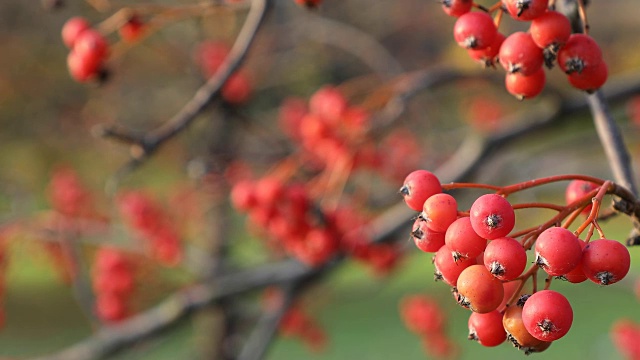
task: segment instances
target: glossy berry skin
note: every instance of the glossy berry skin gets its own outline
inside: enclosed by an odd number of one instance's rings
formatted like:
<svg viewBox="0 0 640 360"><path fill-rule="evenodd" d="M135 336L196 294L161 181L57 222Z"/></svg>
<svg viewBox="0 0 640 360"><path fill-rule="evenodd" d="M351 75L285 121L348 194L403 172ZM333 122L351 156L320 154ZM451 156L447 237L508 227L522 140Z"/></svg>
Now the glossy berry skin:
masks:
<svg viewBox="0 0 640 360"><path fill-rule="evenodd" d="M537 46L543 49L547 48L551 49L554 53L567 42L572 32L571 26L570 22L566 16L559 12L549 10L542 15L534 19L531 23L529 31L534 42Z"/></svg>
<svg viewBox="0 0 640 360"><path fill-rule="evenodd" d="M475 258L481 254L485 249L487 245L487 240L479 236L474 230L469 217L461 217L452 223L447 230L445 234L445 243L449 249L451 249L454 260L462 259Z"/></svg>
<svg viewBox="0 0 640 360"><path fill-rule="evenodd" d="M504 294L504 289L501 281L496 278L482 265L472 265L461 272L456 284L458 295L458 303L463 306L468 308L477 313L488 313L496 310L503 300Z"/></svg>
<svg viewBox="0 0 640 360"><path fill-rule="evenodd" d="M585 68L580 72L573 72L567 76L570 84L575 88L589 92L593 92L600 88L606 81L608 77L608 68L605 62L603 61L597 65Z"/></svg>
<svg viewBox="0 0 640 360"><path fill-rule="evenodd" d="M506 75L505 80L505 86L508 92L517 98L518 100L529 99L533 98L540 94L544 88L546 81L546 76L543 68L539 68L538 71L530 75L526 76L519 73L511 73Z"/></svg>
<svg viewBox="0 0 640 360"><path fill-rule="evenodd" d="M558 227L552 227L542 232L539 236L535 243L536 263L551 276L561 276L571 271L580 263L582 256L582 251L579 239L570 231L566 229Z"/></svg>
<svg viewBox="0 0 640 360"><path fill-rule="evenodd" d="M548 4L548 0L502 0L503 5L506 7L507 11L511 16L514 19L521 21L529 21L534 19L544 14L547 10Z"/></svg>
<svg viewBox="0 0 640 360"><path fill-rule="evenodd" d="M565 198L566 204L570 204L584 196L593 190L598 189L599 185L594 183L582 180L572 180L568 185L565 191ZM590 213L592 207L592 203L584 209L582 213L586 215Z"/></svg>
<svg viewBox="0 0 640 360"><path fill-rule="evenodd" d="M523 307L522 318L525 327L530 334L537 339L544 341L555 341L567 334L571 327L573 319L573 312L570 303L561 293L551 290L542 290L535 293L528 298Z"/></svg>
<svg viewBox="0 0 640 360"><path fill-rule="evenodd" d="M522 245L515 239L507 237L503 237L490 241L484 252L484 265L494 276L500 280L505 281L513 280L521 274L525 268L527 263L527 257L526 252Z"/></svg>
<svg viewBox="0 0 640 360"><path fill-rule="evenodd" d="M491 240L506 236L512 231L515 225L515 213L510 203L502 196L495 194L486 194L479 197L472 205L470 209L470 218L473 229L481 237Z"/></svg>
<svg viewBox="0 0 640 360"><path fill-rule="evenodd" d="M466 259L464 258L460 259L456 262L452 256L452 251L445 245L440 248L436 253L433 259L435 270L434 274L436 280L441 280L451 286L456 286L459 277L462 271L471 266L477 264L476 258L470 258Z"/></svg>
<svg viewBox="0 0 640 360"><path fill-rule="evenodd" d="M473 0L442 0L442 7L445 13L450 16L454 17L458 17L462 15L471 11L473 4Z"/></svg>
<svg viewBox="0 0 640 360"><path fill-rule="evenodd" d="M558 53L557 62L562 71L568 74L575 72L581 73L584 69L597 66L602 60L602 52L596 41L588 35L582 34L572 34L566 43Z"/></svg>
<svg viewBox="0 0 640 360"><path fill-rule="evenodd" d="M617 282L623 279L627 274L630 268L630 255L628 249L618 241L606 239L600 239L589 242L585 247L582 254L582 266L584 274L592 281L600 285L609 285Z"/></svg>
<svg viewBox="0 0 640 360"><path fill-rule="evenodd" d="M425 252L436 253L445 243L445 234L443 233L435 232L429 229L425 221L419 217L415 221L412 228L411 237L417 248Z"/></svg>
<svg viewBox="0 0 640 360"><path fill-rule="evenodd" d="M412 209L416 211L422 211L424 203L428 198L435 194L442 192L442 187L440 182L434 174L426 170L416 170L411 173L405 178L403 186L400 188L399 192L403 195L405 203Z"/></svg>
<svg viewBox="0 0 640 360"><path fill-rule="evenodd" d="M439 193L433 195L426 200L423 205L423 210L421 217L427 222L427 227L433 231L444 233L448 228L457 218L457 202L453 196L445 193Z"/></svg>
<svg viewBox="0 0 640 360"><path fill-rule="evenodd" d="M482 314L473 312L470 316L468 321L469 337L470 340L474 340L486 347L493 347L503 343L506 339L506 333L502 324L503 315L499 311L495 310L488 313Z"/></svg>
<svg viewBox="0 0 640 360"><path fill-rule="evenodd" d="M482 49L491 45L497 33L497 30L491 16L484 12L468 12L459 17L454 26L454 37L456 42L462 47L468 49Z"/></svg>
<svg viewBox="0 0 640 360"><path fill-rule="evenodd" d="M543 50L533 41L531 34L523 32L514 32L505 39L500 48L499 55L499 60L501 64L508 73L514 73L518 72L524 75L530 75L538 71L542 66L544 62Z"/></svg>

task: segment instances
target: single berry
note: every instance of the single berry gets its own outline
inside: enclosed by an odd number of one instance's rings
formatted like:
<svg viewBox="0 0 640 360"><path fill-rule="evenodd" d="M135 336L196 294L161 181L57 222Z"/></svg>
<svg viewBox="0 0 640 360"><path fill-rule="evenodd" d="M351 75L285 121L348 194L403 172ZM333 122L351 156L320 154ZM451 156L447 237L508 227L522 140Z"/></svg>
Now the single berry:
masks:
<svg viewBox="0 0 640 360"><path fill-rule="evenodd" d="M484 265L495 277L503 281L507 281L512 280L519 276L525 268L527 263L527 257L526 252L522 245L515 239L507 237L503 237L490 241L484 252Z"/></svg>
<svg viewBox="0 0 640 360"><path fill-rule="evenodd" d="M506 236L511 232L515 225L515 213L510 203L502 196L495 194L486 194L479 197L472 205L470 209L470 218L473 229L480 237L491 240Z"/></svg>
<svg viewBox="0 0 640 360"><path fill-rule="evenodd" d="M458 293L458 303L464 307L467 307L474 312L481 313L488 313L494 311L501 303L504 296L504 289L501 281L496 278L482 265L471 265L460 273L456 285Z"/></svg>
<svg viewBox="0 0 640 360"><path fill-rule="evenodd" d="M468 12L459 17L454 26L454 38L459 45L467 49L482 49L491 45L497 33L497 29L491 16L484 12Z"/></svg>
<svg viewBox="0 0 640 360"><path fill-rule="evenodd" d="M571 327L573 319L573 312L569 301L561 293L551 290L542 290L535 293L528 298L523 306L522 317L524 325L529 333L534 337L543 341L553 341L561 338L568 333Z"/></svg>
<svg viewBox="0 0 640 360"><path fill-rule="evenodd" d="M442 192L442 187L437 177L432 173L426 170L416 170L411 173L405 178L403 186L399 190L408 206L415 211L422 211L424 203L428 198L435 194Z"/></svg>
<svg viewBox="0 0 640 360"><path fill-rule="evenodd" d="M582 253L582 266L584 274L592 281L601 285L609 285L617 282L623 279L629 271L630 267L630 255L628 249L621 243L615 240L601 239L590 241L585 247Z"/></svg>

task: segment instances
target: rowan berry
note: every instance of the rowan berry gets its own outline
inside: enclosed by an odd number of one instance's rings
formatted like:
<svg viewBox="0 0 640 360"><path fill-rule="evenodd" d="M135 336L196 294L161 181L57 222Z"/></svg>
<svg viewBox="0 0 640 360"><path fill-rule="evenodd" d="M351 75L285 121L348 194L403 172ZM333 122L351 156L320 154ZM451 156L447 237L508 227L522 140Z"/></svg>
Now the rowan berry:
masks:
<svg viewBox="0 0 640 360"><path fill-rule="evenodd" d="M399 190L408 206L415 211L422 211L424 203L428 198L435 194L442 192L442 187L438 178L432 173L426 170L416 170L411 173L405 178L403 186Z"/></svg>
<svg viewBox="0 0 640 360"><path fill-rule="evenodd" d="M63 42L68 48L72 49L76 41L81 33L91 28L90 24L85 18L81 17L73 17L66 21L62 28L61 34Z"/></svg>
<svg viewBox="0 0 640 360"><path fill-rule="evenodd" d="M529 21L534 19L544 14L547 10L548 4L548 0L502 0L503 4L512 18L522 21Z"/></svg>
<svg viewBox="0 0 640 360"><path fill-rule="evenodd" d="M460 259L473 259L480 255L485 249L487 245L487 240L477 234L474 230L469 217L461 217L452 223L447 230L445 234L445 243L450 250L451 250L454 261L458 261Z"/></svg>
<svg viewBox="0 0 640 360"><path fill-rule="evenodd" d="M515 225L515 213L510 203L503 197L497 194L485 194L475 200L470 209L470 218L473 229L481 237L491 240L506 236L511 232Z"/></svg>
<svg viewBox="0 0 640 360"><path fill-rule="evenodd" d="M630 255L628 249L621 243L615 240L603 239L598 239L590 242L585 246L582 252L582 266L584 274L592 281L601 285L609 285L617 282L623 279L629 271L630 267Z"/></svg>
<svg viewBox="0 0 640 360"><path fill-rule="evenodd" d="M562 337L567 334L571 327L573 319L573 312L570 303L561 293L551 290L542 290L535 293L528 298L523 306L522 315L522 320L527 331L535 338L544 341L553 341Z"/></svg>
<svg viewBox="0 0 640 360"><path fill-rule="evenodd" d="M502 301L504 296L504 289L501 281L496 278L486 269L484 265L471 265L461 272L456 283L459 304L470 309L474 312L481 313L487 313L496 310Z"/></svg>
<svg viewBox="0 0 640 360"><path fill-rule="evenodd" d="M468 322L469 335L467 339L476 341L482 345L488 347L493 347L503 343L506 339L506 333L502 323L503 315L497 310L495 310L490 312L483 314L473 312L470 316Z"/></svg>
<svg viewBox="0 0 640 360"><path fill-rule="evenodd" d="M525 268L527 263L527 258L526 251L518 241L512 238L506 237L491 240L484 251L484 265L495 277L503 281L507 281L512 280L519 276Z"/></svg>
<svg viewBox="0 0 640 360"><path fill-rule="evenodd" d="M423 210L420 216L425 220L428 228L436 232L444 233L448 228L457 218L457 203L454 197L445 193L439 193L431 196L423 203Z"/></svg>
<svg viewBox="0 0 640 360"><path fill-rule="evenodd" d="M535 244L536 264L551 276L561 276L571 271L580 263L582 256L580 241L572 232L564 228L558 227L552 227L542 232L538 237Z"/></svg>
<svg viewBox="0 0 640 360"><path fill-rule="evenodd" d="M446 14L454 17L458 17L462 15L471 11L473 4L473 0L441 0L443 9Z"/></svg>
<svg viewBox="0 0 640 360"><path fill-rule="evenodd" d="M454 26L454 38L459 45L467 49L482 49L491 45L497 33L497 29L490 15L484 12L467 12L459 17Z"/></svg>
<svg viewBox="0 0 640 360"><path fill-rule="evenodd" d="M429 229L425 221L419 217L414 221L412 229L411 236L416 246L421 250L425 252L429 252L434 253L440 249L445 243L445 234L443 233L435 232Z"/></svg>
<svg viewBox="0 0 640 360"><path fill-rule="evenodd" d="M456 286L460 273L469 266L477 264L477 260L474 258L462 259L455 261L451 254L453 253L445 244L436 252L433 261L435 269L434 276L435 274L435 280L442 280L450 286Z"/></svg>

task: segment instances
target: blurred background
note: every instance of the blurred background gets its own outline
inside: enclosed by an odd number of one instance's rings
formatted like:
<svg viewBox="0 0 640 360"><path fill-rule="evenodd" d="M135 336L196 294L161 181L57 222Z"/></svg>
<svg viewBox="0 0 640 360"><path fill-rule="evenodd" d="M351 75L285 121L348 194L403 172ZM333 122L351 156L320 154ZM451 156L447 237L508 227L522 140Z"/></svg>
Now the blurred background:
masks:
<svg viewBox="0 0 640 360"><path fill-rule="evenodd" d="M149 161L121 181L122 189L142 189L157 196L170 213L181 190L204 191L201 203L211 196L195 179L212 166L210 142L218 130L219 118L235 121L249 134L233 144L257 171L268 169L287 149L277 127L279 105L290 96L306 99L324 84L338 85L352 103L364 103L372 113L383 108L391 82L403 73L446 67L487 75L487 79L455 81L417 93L393 127L411 131L420 146L410 164L432 169L444 162L469 134L487 135L522 124L524 114L544 111L560 97L580 98L582 94L570 88L559 69L547 72L548 86L538 99L520 102L507 93L502 83L503 69L480 69L452 39L453 18L444 15L437 1L399 0L391 2L364 0L327 0L316 10L307 10L290 0L278 0L242 67L250 79L253 93L248 103L231 109L217 104L201 114L193 125L158 151ZM143 5L140 1L66 0L53 10L54 1L0 1L0 218L3 225L15 223L42 224L51 208L48 189L52 174L62 166L74 169L104 213L114 212L105 188L107 180L130 158L130 147L95 135L98 126L115 124L141 133L157 127L178 111L204 81L195 58L199 44L212 40L232 43L243 23L247 8L240 1L215 11L170 19L162 28L132 45L121 42L116 35L108 36L114 51L107 64L111 76L103 85L77 83L70 78L66 65L68 50L60 39L60 30L67 19L80 14L96 25L124 6ZM327 346L321 351L312 351L295 339L277 338L267 359L429 359L419 339L405 328L397 311L400 299L409 294L427 294L441 305L449 319L446 332L454 342L460 359L500 359L524 356L507 344L487 349L466 339L468 313L453 302L448 287L433 281L431 256L414 250L387 276L376 276L360 264L346 263L303 294L301 301L327 333ZM90 336L92 329L58 265L59 258L41 243L48 242L32 232L20 232L5 243L2 302L5 320L0 333L0 357L21 359L54 352ZM588 113L575 112L545 130L500 149L474 172L473 181L503 185L528 179L566 173L581 173L609 179L611 175ZM564 293L573 304L575 319L571 332L545 352L531 356L549 359L622 359L608 334L614 321L624 317L640 322L640 298L634 295L635 280L640 276L640 250L632 248L632 271L626 280L606 288L587 282L578 285L556 282L552 287ZM631 0L593 2L588 9L591 36L601 45L611 76L603 91L640 80L640 52L635 45L640 34L637 3ZM168 330L111 357L115 359L201 359L210 339L206 336L207 314L187 318ZM136 309L143 310L196 279L188 269L163 267L142 258L141 288L134 300ZM224 219L231 225L233 260L244 267L267 260L265 245L245 228L242 214ZM640 163L640 98L630 95L609 104L623 131L637 170ZM404 175L375 181L377 212L402 200L395 193ZM560 183L514 197L519 200L548 199L562 203L564 189ZM604 224L608 237L623 240L631 228L626 218L618 218ZM88 260L94 255L96 242L122 242L123 233L117 231L106 238L89 239L81 251ZM254 294L241 300L243 312L255 315L261 310ZM197 247L198 225L193 223L184 240ZM507 18L501 26L505 33L527 28ZM547 213L533 213L517 226L539 223ZM188 0L154 1L156 5L177 6L194 4ZM479 193L460 194L462 207L468 206Z"/></svg>

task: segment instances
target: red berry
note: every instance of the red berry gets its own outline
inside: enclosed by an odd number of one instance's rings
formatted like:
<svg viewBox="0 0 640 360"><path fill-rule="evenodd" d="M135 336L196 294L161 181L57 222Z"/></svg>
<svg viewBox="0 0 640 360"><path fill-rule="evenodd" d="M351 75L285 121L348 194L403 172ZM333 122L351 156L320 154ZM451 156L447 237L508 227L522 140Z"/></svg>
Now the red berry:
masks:
<svg viewBox="0 0 640 360"><path fill-rule="evenodd" d="M492 43L488 46L482 49L466 49L471 58L481 63L486 67L494 66L498 59L498 55L501 47L503 43L506 38L501 32L497 32Z"/></svg>
<svg viewBox="0 0 640 360"><path fill-rule="evenodd" d="M534 19L544 14L547 10L548 4L548 0L502 0L503 4L506 8L511 17L517 20L524 21L529 21Z"/></svg>
<svg viewBox="0 0 640 360"><path fill-rule="evenodd" d="M558 227L552 227L542 232L537 239L535 244L536 260L536 264L551 276L561 276L571 271L580 263L582 256L580 241L572 232L564 228Z"/></svg>
<svg viewBox="0 0 640 360"><path fill-rule="evenodd" d="M81 17L73 17L65 22L62 29L61 34L64 43L68 48L72 49L79 35L86 30L91 28L90 24L85 18Z"/></svg>
<svg viewBox="0 0 640 360"><path fill-rule="evenodd" d="M100 62L104 61L109 51L109 45L105 37L98 31L91 29L87 29L78 36L74 44L73 51L81 56L89 58L93 61Z"/></svg>
<svg viewBox="0 0 640 360"><path fill-rule="evenodd" d="M454 197L445 193L439 193L433 195L426 200L423 205L423 211L420 216L424 219L427 224L427 227L436 232L444 233L448 228L457 218L457 203Z"/></svg>
<svg viewBox="0 0 640 360"><path fill-rule="evenodd" d="M504 237L490 241L484 252L484 265L495 277L503 281L513 280L521 274L525 268L527 263L527 258L526 251L518 241L512 238Z"/></svg>
<svg viewBox="0 0 640 360"><path fill-rule="evenodd" d="M433 300L425 296L419 295L414 295L403 298L400 304L400 308L401 316L407 328L413 332L423 335L433 334L441 331L445 323L445 316L439 305Z"/></svg>
<svg viewBox="0 0 640 360"><path fill-rule="evenodd" d="M469 217L462 217L453 222L446 231L445 236L445 243L450 250L455 262L462 258L467 259L475 258L481 254L485 249L487 245L487 240L476 233L473 228Z"/></svg>
<svg viewBox="0 0 640 360"><path fill-rule="evenodd" d="M628 249L618 241L605 239L598 239L590 242L585 246L582 255L582 266L584 274L592 281L601 285L609 285L617 282L623 279L630 269L630 255Z"/></svg>
<svg viewBox="0 0 640 360"><path fill-rule="evenodd" d="M585 68L580 72L573 72L568 75L568 79L570 84L577 89L592 92L600 88L606 81L608 77L608 69L606 63L603 61L597 65Z"/></svg>
<svg viewBox="0 0 640 360"><path fill-rule="evenodd" d="M251 95L252 89L250 81L245 73L238 71L238 72L231 74L221 89L221 96L228 104L238 105L247 102Z"/></svg>
<svg viewBox="0 0 640 360"><path fill-rule="evenodd" d="M124 24L119 28L119 34L122 39L127 42L134 42L138 40L144 31L145 25L139 17L134 15Z"/></svg>
<svg viewBox="0 0 640 360"><path fill-rule="evenodd" d="M510 203L502 196L495 194L486 194L479 197L472 205L470 209L470 218L473 229L481 237L491 240L507 236L515 226L515 213Z"/></svg>
<svg viewBox="0 0 640 360"><path fill-rule="evenodd" d="M549 48L555 53L567 42L572 32L571 23L565 15L556 11L551 11L551 10L534 19L531 23L529 31L534 42L537 46L544 49Z"/></svg>
<svg viewBox="0 0 640 360"><path fill-rule="evenodd" d="M337 125L348 107L348 103L342 94L337 88L330 86L324 86L312 95L309 101L309 106L310 112L319 116L328 123L333 125Z"/></svg>
<svg viewBox="0 0 640 360"><path fill-rule="evenodd" d="M435 232L429 229L425 221L419 217L414 221L411 236L416 246L421 250L425 252L431 252L433 253L439 250L445 243L445 234L443 233Z"/></svg>
<svg viewBox="0 0 640 360"><path fill-rule="evenodd" d="M442 192L442 187L438 178L432 173L426 170L416 170L411 173L405 178L403 186L401 187L399 191L403 196L406 203L410 208L416 211L422 211L424 203L428 198L435 194Z"/></svg>
<svg viewBox="0 0 640 360"><path fill-rule="evenodd" d="M530 353L530 349L539 346L542 341L537 339L531 335L524 325L522 318L522 314L524 302L519 300L517 303L507 307L503 316L503 326L507 334L507 338L511 341L514 346L528 354ZM530 295L524 295L521 299L527 299Z"/></svg>
<svg viewBox="0 0 640 360"><path fill-rule="evenodd" d="M599 187L599 185L591 182L580 180L572 180L568 185L565 191L565 196L566 204L568 205L581 198L593 190ZM584 214L588 214L591 210L592 206L590 203L583 211Z"/></svg>
<svg viewBox="0 0 640 360"><path fill-rule="evenodd" d="M522 319L525 327L530 334L537 339L544 341L553 341L561 338L569 332L573 319L573 312L569 301L561 294L552 290L542 290L535 293L528 298L523 306Z"/></svg>
<svg viewBox="0 0 640 360"><path fill-rule="evenodd" d="M477 313L488 313L496 310L503 300L504 294L504 289L501 281L496 278L486 269L484 265L471 265L462 271L459 276L456 285L458 296L458 303L463 306L468 308Z"/></svg>
<svg viewBox="0 0 640 360"><path fill-rule="evenodd" d="M575 268L562 276L566 280L571 283L580 283L586 281L588 277L584 273L582 263L584 256L583 254L581 261L577 264ZM580 245L583 250L587 245L585 241L579 240Z"/></svg>
<svg viewBox="0 0 640 360"><path fill-rule="evenodd" d="M588 35L576 33L571 35L565 45L559 50L557 59L559 67L566 73L569 74L576 72L580 73L587 68L597 66L602 60L602 52L596 41Z"/></svg>
<svg viewBox="0 0 640 360"><path fill-rule="evenodd" d="M452 256L452 251L445 245L440 248L436 253L433 259L435 270L434 272L435 280L442 280L450 286L456 286L460 273L469 266L477 264L476 258L461 259L455 262Z"/></svg>
<svg viewBox="0 0 640 360"><path fill-rule="evenodd" d="M86 82L97 77L102 68L102 64L100 60L93 57L80 54L72 50L67 57L67 65L69 72L73 79L79 82Z"/></svg>
<svg viewBox="0 0 640 360"><path fill-rule="evenodd" d="M546 82L546 76L543 68L539 68L535 73L526 76L519 73L511 73L506 75L505 80L505 86L508 92L520 100L533 98L542 92Z"/></svg>
<svg viewBox="0 0 640 360"><path fill-rule="evenodd" d="M506 333L502 324L503 316L499 311L495 310L488 313L482 314L473 312L469 317L468 324L469 334L468 339L476 341L482 345L488 347L493 347L503 343L506 339Z"/></svg>
<svg viewBox="0 0 640 360"><path fill-rule="evenodd" d="M462 47L469 49L482 49L491 45L497 33L496 27L490 15L484 12L468 12L459 17L454 26L454 37L457 43Z"/></svg>
<svg viewBox="0 0 640 360"><path fill-rule="evenodd" d="M457 17L462 15L471 11L473 4L473 0L442 0L442 7L445 13L450 16Z"/></svg>
<svg viewBox="0 0 640 360"><path fill-rule="evenodd" d="M505 39L500 48L499 55L499 60L501 64L508 73L514 73L518 72L523 75L531 75L537 72L542 66L544 62L543 50L537 46L532 38L531 34L523 32L514 32Z"/></svg>

